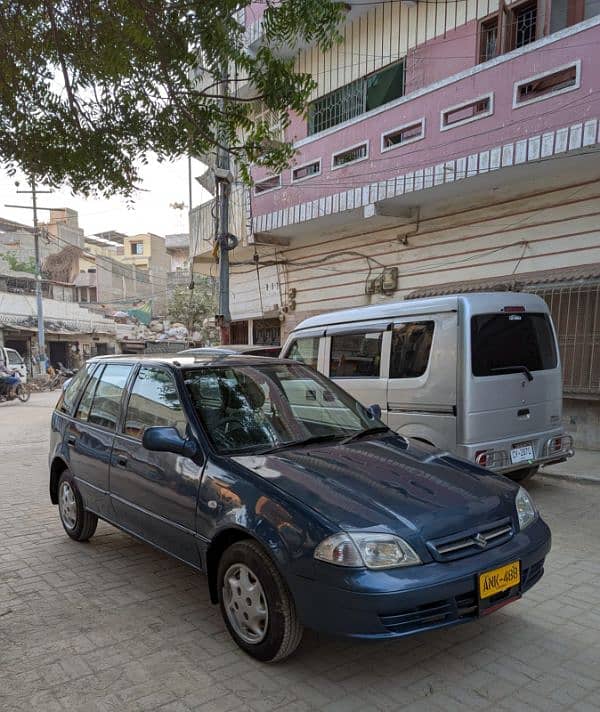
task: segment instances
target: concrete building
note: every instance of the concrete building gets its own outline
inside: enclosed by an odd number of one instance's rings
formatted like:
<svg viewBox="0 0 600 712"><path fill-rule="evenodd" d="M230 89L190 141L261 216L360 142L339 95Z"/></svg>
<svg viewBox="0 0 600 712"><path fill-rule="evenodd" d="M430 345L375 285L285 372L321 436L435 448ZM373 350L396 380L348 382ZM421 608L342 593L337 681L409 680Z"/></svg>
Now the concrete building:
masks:
<svg viewBox="0 0 600 712"><path fill-rule="evenodd" d="M167 277L167 288L170 292L177 287L182 286L188 286L190 282L190 241L188 233L179 233L165 236L165 245L170 258L170 268Z"/></svg>
<svg viewBox="0 0 600 712"><path fill-rule="evenodd" d="M80 248L84 247L84 230L78 226L78 212L67 207L50 211L50 218L48 222L41 222L40 227L41 233L44 237L57 245L59 249L67 245L72 245Z"/></svg>
<svg viewBox="0 0 600 712"><path fill-rule="evenodd" d="M297 148L294 164L277 176L255 169L251 201L252 229L232 255L232 317L252 335L251 324L267 318L276 305L281 321L280 339L304 317L324 311L431 294L480 289L513 289L539 292L547 299L557 326L564 367L565 416L579 446L600 448L597 406L600 396L600 166L598 159L600 106L600 5L593 0L556 0L524 2L475 1L366 3L348 0L341 42L324 55L314 47L276 49L295 58L297 69L311 74L317 83L305 117L293 116L285 135ZM265 5L257 1L245 9L248 46L255 49L263 40L261 18ZM193 259L204 272L211 263L212 235L206 230ZM245 85L239 91L251 97L253 88ZM258 270L251 261L258 254Z"/></svg>
<svg viewBox="0 0 600 712"><path fill-rule="evenodd" d="M78 365L73 354L77 352L82 359L95 355L115 352L115 321L93 312L77 304L75 290L73 285L44 280L42 286L46 352L51 364ZM0 344L18 350L35 373L39 368L36 359L37 353L37 309L35 293L35 276L29 273L17 273L0 266Z"/></svg>

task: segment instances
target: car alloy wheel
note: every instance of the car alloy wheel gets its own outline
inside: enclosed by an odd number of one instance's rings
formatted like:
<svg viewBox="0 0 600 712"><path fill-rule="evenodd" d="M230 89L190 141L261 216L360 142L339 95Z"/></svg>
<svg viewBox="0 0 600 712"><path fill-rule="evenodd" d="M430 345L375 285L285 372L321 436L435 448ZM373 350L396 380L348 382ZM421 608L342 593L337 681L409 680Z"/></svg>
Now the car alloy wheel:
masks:
<svg viewBox="0 0 600 712"><path fill-rule="evenodd" d="M62 522L66 529L70 531L75 529L77 522L77 504L73 490L71 486L70 482L63 480L60 485L59 498L59 509Z"/></svg>
<svg viewBox="0 0 600 712"><path fill-rule="evenodd" d="M229 621L234 630L244 642L253 645L261 643L266 636L269 619L269 613L265 594L262 586L258 578L249 567L241 563L237 563L230 566L224 575L222 592L225 610Z"/></svg>

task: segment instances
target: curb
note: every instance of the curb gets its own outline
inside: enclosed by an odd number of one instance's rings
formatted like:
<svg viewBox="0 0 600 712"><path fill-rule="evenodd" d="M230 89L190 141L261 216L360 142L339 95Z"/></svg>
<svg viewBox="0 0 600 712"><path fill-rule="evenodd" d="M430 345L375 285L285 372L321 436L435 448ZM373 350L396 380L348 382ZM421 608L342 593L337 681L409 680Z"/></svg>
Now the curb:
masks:
<svg viewBox="0 0 600 712"><path fill-rule="evenodd" d="M594 477L594 476L575 474L569 474L546 471L541 471L535 477L548 477L552 479L558 479L589 485L600 485L600 476Z"/></svg>

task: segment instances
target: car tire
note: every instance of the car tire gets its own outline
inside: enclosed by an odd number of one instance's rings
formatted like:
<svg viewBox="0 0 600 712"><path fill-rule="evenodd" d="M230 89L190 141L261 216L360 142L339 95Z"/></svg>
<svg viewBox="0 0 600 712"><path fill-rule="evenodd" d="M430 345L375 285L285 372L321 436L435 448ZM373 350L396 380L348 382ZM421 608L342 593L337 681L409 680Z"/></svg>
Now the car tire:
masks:
<svg viewBox="0 0 600 712"><path fill-rule="evenodd" d="M224 552L219 562L217 577L219 600L222 615L229 632L237 645L249 655L263 662L278 662L290 656L297 648L302 638L303 628L298 618L293 598L284 580L269 556L257 542L252 540L243 540L232 545ZM249 628L255 620L254 629Z"/></svg>
<svg viewBox="0 0 600 712"><path fill-rule="evenodd" d="M58 496L59 514L62 525L69 537L80 542L89 540L95 533L98 521L98 517L84 508L82 499L71 472L67 468L61 474L58 485Z"/></svg>
<svg viewBox="0 0 600 712"><path fill-rule="evenodd" d="M534 467L525 468L513 471L508 473L508 477L514 481L519 483L527 481L531 479L539 470L539 466L532 466Z"/></svg>

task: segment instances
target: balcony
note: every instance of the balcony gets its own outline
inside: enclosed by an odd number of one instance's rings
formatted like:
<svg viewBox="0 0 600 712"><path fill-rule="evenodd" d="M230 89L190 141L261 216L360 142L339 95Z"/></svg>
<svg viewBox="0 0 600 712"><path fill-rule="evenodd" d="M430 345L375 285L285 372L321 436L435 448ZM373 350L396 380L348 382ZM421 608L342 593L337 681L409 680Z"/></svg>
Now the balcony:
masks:
<svg viewBox="0 0 600 712"><path fill-rule="evenodd" d="M248 51L256 51L264 41L263 15L268 5L263 0L259 2L253 2L243 11L244 15L243 20L240 12L240 22L244 23L246 28L244 42ZM345 0L346 12L344 21L349 22L367 13L374 6L362 0ZM273 48L274 53L278 56L284 58L292 57L302 50L308 48L307 44L298 42L294 45L281 45ZM408 7L417 5L416 0L405 0L402 4Z"/></svg>
<svg viewBox="0 0 600 712"><path fill-rule="evenodd" d="M548 172L545 161L559 157L568 159L598 143L598 120L600 116L600 76L597 70L597 49L600 38L600 17L596 17L412 91L405 96L296 141L297 155L293 166L276 179L256 170L252 206L254 233L291 238L317 231L322 232L345 230L362 220L376 228L413 223L417 218L418 209L431 200L452 200L520 176L528 180L545 177ZM561 160L561 169L578 171L595 158L589 155L583 161Z"/></svg>

